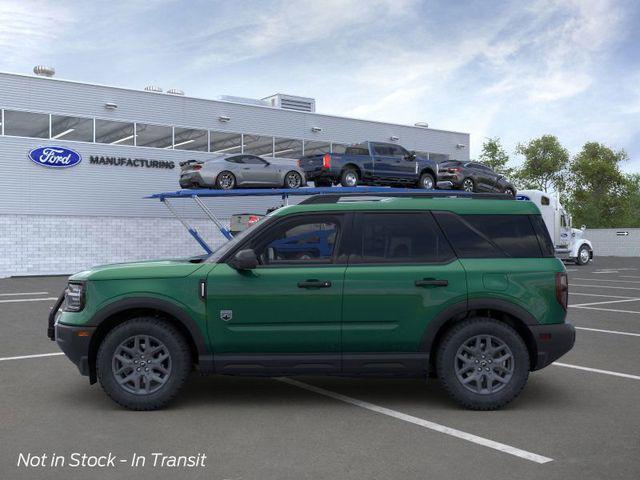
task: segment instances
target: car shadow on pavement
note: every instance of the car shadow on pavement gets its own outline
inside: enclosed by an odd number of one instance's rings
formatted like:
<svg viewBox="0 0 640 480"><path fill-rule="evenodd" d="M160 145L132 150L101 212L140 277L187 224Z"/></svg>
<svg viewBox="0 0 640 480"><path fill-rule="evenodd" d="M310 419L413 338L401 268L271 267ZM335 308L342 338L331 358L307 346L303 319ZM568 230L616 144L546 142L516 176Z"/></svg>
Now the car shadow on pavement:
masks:
<svg viewBox="0 0 640 480"><path fill-rule="evenodd" d="M224 376L220 375L204 376L193 373L178 396L165 410L185 410L210 406L250 407L254 406L267 407L286 404L312 407L338 401L319 394L289 385L272 378ZM293 377L297 381L360 400L396 409L419 406L440 411L458 411L463 409L449 398L436 379L430 379L426 382L420 379L368 379L337 377ZM535 409L557 405L566 405L576 398L559 385L541 378L532 377L519 398L504 409ZM75 406L92 410L121 410L119 406L110 400L97 383L90 388L83 380L64 390L61 401L68 402Z"/></svg>

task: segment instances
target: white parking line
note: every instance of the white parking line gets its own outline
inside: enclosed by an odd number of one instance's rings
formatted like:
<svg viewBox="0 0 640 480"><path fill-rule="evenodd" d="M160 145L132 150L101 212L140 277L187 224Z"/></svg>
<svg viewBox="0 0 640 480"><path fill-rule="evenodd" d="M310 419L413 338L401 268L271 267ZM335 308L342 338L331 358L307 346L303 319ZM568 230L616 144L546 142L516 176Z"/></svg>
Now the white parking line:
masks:
<svg viewBox="0 0 640 480"><path fill-rule="evenodd" d="M24 299L18 299L0 300L0 303L11 303L26 302L43 301L47 301L56 300L59 298L57 297L49 297L45 298Z"/></svg>
<svg viewBox="0 0 640 480"><path fill-rule="evenodd" d="M608 330L591 328L574 326L578 330L582 330L596 332L614 334L630 336L635 336L640 337L640 333L622 332L620 331Z"/></svg>
<svg viewBox="0 0 640 480"><path fill-rule="evenodd" d="M640 276L634 275L621 275L618 277L623 278L640 278Z"/></svg>
<svg viewBox="0 0 640 480"><path fill-rule="evenodd" d="M0 296L14 296L33 295L42 295L49 294L49 292L23 292L19 293L0 293Z"/></svg>
<svg viewBox="0 0 640 480"><path fill-rule="evenodd" d="M578 295L583 296L601 297L610 298L628 299L637 298L635 297L622 296L612 295L597 294L589 293L575 292L571 291L570 296Z"/></svg>
<svg viewBox="0 0 640 480"><path fill-rule="evenodd" d="M594 281L602 281L616 283L624 283L639 284L640 282L640 281L626 280L616 280L599 278ZM592 281L595 279L589 278L574 277L573 279L576 280L581 280Z"/></svg>
<svg viewBox="0 0 640 480"><path fill-rule="evenodd" d="M640 314L640 311L621 310L617 309L610 309L597 307L587 306L575 306L572 308L583 309L587 309L610 312L619 313Z"/></svg>
<svg viewBox="0 0 640 480"><path fill-rule="evenodd" d="M609 375L614 376L636 380L640 380L640 376L623 373L611 371L592 368L569 364L554 362L552 365L569 368L591 372L605 374Z"/></svg>
<svg viewBox="0 0 640 480"><path fill-rule="evenodd" d="M640 290L640 288L636 287L623 287L616 285L589 285L577 284L569 283L569 286L580 287L602 288L616 289L621 290Z"/></svg>
<svg viewBox="0 0 640 480"><path fill-rule="evenodd" d="M483 446L525 459L536 463L543 464L553 461L553 458L546 457L501 443L429 421L361 400L311 385L288 378L278 378L279 381L328 397L356 406L426 428L435 431L458 438Z"/></svg>
<svg viewBox="0 0 640 480"><path fill-rule="evenodd" d="M612 300L596 302L569 305L569 307L578 307L587 306L598 305L614 303L618 303L631 302L640 300L640 298L629 298L625 299L617 300Z"/></svg>
<svg viewBox="0 0 640 480"><path fill-rule="evenodd" d="M63 355L65 354L62 352L57 352L55 353L38 354L21 356L7 357L0 358L0 361L4 361L17 360L35 358L47 357Z"/></svg>

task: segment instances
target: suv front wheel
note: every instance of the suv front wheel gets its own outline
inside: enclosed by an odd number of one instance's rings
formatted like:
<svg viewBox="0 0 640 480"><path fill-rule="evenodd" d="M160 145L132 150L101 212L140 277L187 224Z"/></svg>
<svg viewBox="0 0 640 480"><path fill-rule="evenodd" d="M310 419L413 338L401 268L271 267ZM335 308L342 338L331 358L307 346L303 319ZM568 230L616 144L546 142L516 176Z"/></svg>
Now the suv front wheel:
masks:
<svg viewBox="0 0 640 480"><path fill-rule="evenodd" d="M438 349L436 363L438 376L444 388L453 399L466 408L474 410L493 410L503 407L517 397L524 387L528 378L530 362L527 348L522 338L513 328L502 322L488 318L471 318L457 324L447 332Z"/></svg>
<svg viewBox="0 0 640 480"><path fill-rule="evenodd" d="M117 403L131 410L154 410L164 406L175 397L183 385L191 370L192 364L190 349L182 333L169 323L161 319L150 317L142 317L129 320L117 326L106 335L99 348L96 361L97 377L104 391Z"/></svg>

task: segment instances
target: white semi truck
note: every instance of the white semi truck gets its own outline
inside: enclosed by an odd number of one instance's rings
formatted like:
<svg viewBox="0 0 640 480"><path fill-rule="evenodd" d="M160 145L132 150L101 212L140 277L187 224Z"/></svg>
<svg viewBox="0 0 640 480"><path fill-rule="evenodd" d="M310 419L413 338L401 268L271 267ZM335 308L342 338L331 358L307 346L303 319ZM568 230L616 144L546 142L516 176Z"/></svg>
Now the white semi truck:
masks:
<svg viewBox="0 0 640 480"><path fill-rule="evenodd" d="M527 200L536 204L539 208L543 218L554 244L556 256L564 260L569 260L573 261L578 265L584 265L590 262L593 258L593 248L591 242L583 237L586 226L582 226L580 229L572 228L572 219L560 203L559 200L550 194L537 190L523 190L518 192L517 197L518 200Z"/></svg>

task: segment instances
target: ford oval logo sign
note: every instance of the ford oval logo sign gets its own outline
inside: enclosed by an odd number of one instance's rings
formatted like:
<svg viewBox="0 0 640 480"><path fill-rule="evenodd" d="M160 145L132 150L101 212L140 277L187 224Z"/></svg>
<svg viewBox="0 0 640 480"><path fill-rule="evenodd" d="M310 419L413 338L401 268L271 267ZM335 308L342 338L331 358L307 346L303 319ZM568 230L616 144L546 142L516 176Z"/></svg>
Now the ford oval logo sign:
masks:
<svg viewBox="0 0 640 480"><path fill-rule="evenodd" d="M29 159L35 163L42 166L56 168L66 168L74 166L80 163L82 159L81 155L73 150L62 147L46 146L33 149L28 154Z"/></svg>

